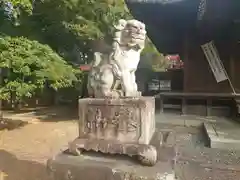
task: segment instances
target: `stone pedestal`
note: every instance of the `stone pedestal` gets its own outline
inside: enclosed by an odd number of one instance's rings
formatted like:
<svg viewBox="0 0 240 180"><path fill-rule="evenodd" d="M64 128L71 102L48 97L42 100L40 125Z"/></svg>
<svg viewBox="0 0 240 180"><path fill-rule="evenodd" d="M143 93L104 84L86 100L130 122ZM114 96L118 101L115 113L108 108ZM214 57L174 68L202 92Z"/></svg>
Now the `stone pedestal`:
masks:
<svg viewBox="0 0 240 180"><path fill-rule="evenodd" d="M173 168L171 162L162 162L158 161L154 167L148 167L142 166L132 161L127 158L115 156L113 157L105 156L96 156L99 154L86 154L83 156L73 156L65 154L60 154L47 161L49 162L47 164L48 171L51 176L53 180L175 180L175 176Z"/></svg>
<svg viewBox="0 0 240 180"><path fill-rule="evenodd" d="M149 145L155 131L155 99L152 97L140 97L138 98L105 99L89 98L79 100L79 137L69 144L69 153L76 155L80 155L83 150L88 151L90 150L98 152L114 154L123 154L131 156L137 156L143 165L154 165L157 160L157 154L156 147Z"/></svg>

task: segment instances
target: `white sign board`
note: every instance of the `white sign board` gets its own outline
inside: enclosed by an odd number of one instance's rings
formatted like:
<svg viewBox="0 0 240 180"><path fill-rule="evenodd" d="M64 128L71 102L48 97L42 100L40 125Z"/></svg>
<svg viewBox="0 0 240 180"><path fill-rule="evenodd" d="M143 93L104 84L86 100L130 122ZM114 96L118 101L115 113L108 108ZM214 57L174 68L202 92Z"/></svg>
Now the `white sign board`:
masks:
<svg viewBox="0 0 240 180"><path fill-rule="evenodd" d="M158 91L160 87L159 82L159 80L153 79L152 81L148 83L148 90L153 91Z"/></svg>
<svg viewBox="0 0 240 180"><path fill-rule="evenodd" d="M218 83L228 79L228 77L225 70L223 65L216 48L213 42L213 41L210 42L203 45L201 45L201 47L207 59L211 69L214 75L216 80Z"/></svg>
<svg viewBox="0 0 240 180"><path fill-rule="evenodd" d="M171 81L169 80L161 80L160 83L160 90L165 91L170 91L171 89Z"/></svg>

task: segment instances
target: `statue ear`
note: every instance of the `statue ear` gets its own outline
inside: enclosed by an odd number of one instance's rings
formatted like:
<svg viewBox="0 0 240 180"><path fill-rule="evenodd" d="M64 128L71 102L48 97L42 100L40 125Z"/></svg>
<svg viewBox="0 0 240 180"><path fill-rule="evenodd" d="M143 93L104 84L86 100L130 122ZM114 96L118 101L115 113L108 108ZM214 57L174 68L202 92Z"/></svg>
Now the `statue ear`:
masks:
<svg viewBox="0 0 240 180"><path fill-rule="evenodd" d="M121 19L119 20L117 25L114 25L115 29L120 31L124 29L127 23L127 21L123 19Z"/></svg>

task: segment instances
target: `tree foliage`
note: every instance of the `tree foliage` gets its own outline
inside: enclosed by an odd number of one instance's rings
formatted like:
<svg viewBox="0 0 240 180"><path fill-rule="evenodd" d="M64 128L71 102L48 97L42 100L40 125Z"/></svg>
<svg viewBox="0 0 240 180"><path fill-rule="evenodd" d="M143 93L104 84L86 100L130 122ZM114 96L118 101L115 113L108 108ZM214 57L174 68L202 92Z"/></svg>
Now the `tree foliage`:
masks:
<svg viewBox="0 0 240 180"><path fill-rule="evenodd" d="M78 81L76 76L78 72L69 65L57 54L47 45L42 45L36 41L32 41L27 39L23 37L4 37L0 39L0 67L4 70L5 74L4 83L0 90L0 99L10 99L13 95L16 102L26 97L31 97L37 92L42 90L46 85L56 90L62 88L72 86L75 81Z"/></svg>
<svg viewBox="0 0 240 180"><path fill-rule="evenodd" d="M0 19L2 23L6 19L12 21L15 25L19 25L19 22L21 18L21 15L30 15L32 11L32 2L29 0L2 0L0 3L0 14L1 18Z"/></svg>
<svg viewBox="0 0 240 180"><path fill-rule="evenodd" d="M76 46L79 51L76 53L84 55L81 57L87 57L91 60L92 49L91 44L94 40L112 36L112 26L119 18L125 18L129 15L125 9L124 1L119 1L101 0L97 1L81 0L41 0L37 1L27 0L2 0L0 3L0 53L0 68L3 68L5 73L4 84L0 90L0 98L7 99L14 97L17 101L26 97L30 97L41 90L47 85L56 90L60 88L68 87L72 85L74 81L77 81L76 72L72 66L68 65L74 61L76 57L69 55Z"/></svg>
<svg viewBox="0 0 240 180"><path fill-rule="evenodd" d="M14 97L17 101L26 97L30 97L41 90L47 85L55 90L62 88L71 86L77 80L76 71L70 64L76 63L77 56L81 56L81 63L92 61L93 49L93 41L105 38L110 44L113 34L113 25L121 18L128 19L132 18L127 9L123 0L100 0L96 1L92 0L0 0L0 68L4 68L5 76L4 86L0 87L0 98L7 99ZM146 47L143 53L148 52L153 52L158 53L151 42L147 40ZM77 49L76 56L72 54L74 49Z"/></svg>
<svg viewBox="0 0 240 180"><path fill-rule="evenodd" d="M147 38L146 44L144 50L142 51L142 55L151 57L149 64L151 64L151 67L153 71L158 72L166 71L166 69L169 65L169 63L168 61L163 54L158 51L155 46L150 39Z"/></svg>
<svg viewBox="0 0 240 180"><path fill-rule="evenodd" d="M124 1L120 0L118 1L100 0L96 1L82 0L44 0L43 2L39 1L34 4L34 7L32 19L36 22L38 22L35 27L42 36L46 43L48 44L57 51L61 50L65 52L69 52L76 46L80 49L81 53L86 54L91 61L92 58L92 41L103 38L107 39L111 39L113 32L113 25L118 19L122 18L126 18L130 15L125 9ZM67 60L73 60L72 58Z"/></svg>

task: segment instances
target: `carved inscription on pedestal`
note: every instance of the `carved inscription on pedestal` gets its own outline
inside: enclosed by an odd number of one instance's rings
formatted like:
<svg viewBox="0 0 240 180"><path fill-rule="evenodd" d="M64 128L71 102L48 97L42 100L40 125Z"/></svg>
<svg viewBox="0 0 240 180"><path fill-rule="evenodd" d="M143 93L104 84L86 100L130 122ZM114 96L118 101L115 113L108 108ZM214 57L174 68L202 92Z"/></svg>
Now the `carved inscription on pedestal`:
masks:
<svg viewBox="0 0 240 180"><path fill-rule="evenodd" d="M93 137L101 139L114 139L122 141L137 140L140 136L140 109L135 107L117 106L107 106L89 105L87 109L88 109L87 115L85 116L84 129L85 134L91 135L91 137Z"/></svg>

